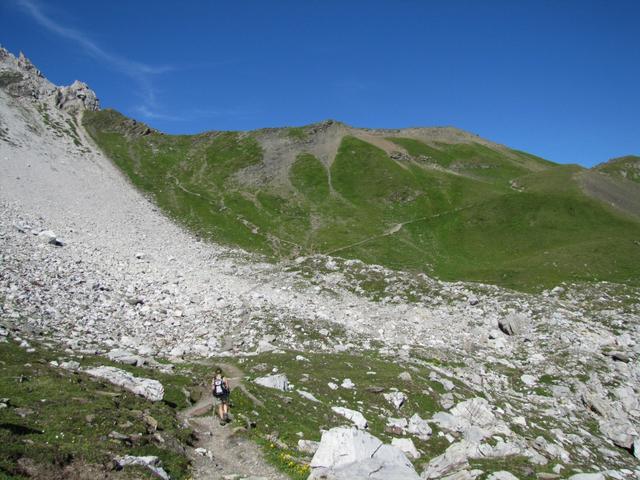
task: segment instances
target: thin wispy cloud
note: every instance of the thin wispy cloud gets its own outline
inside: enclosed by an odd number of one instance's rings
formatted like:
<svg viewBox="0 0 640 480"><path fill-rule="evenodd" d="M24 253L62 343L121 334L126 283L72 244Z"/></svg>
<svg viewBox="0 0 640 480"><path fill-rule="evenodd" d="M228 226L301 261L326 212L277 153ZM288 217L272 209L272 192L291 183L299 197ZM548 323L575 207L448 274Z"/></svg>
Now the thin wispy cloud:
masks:
<svg viewBox="0 0 640 480"><path fill-rule="evenodd" d="M233 117L247 117L256 115L262 111L259 109L231 108L212 108L210 109L193 109L189 111L190 116L197 118Z"/></svg>
<svg viewBox="0 0 640 480"><path fill-rule="evenodd" d="M154 66L134 61L108 51L99 45L83 32L63 25L50 17L37 2L30 0L16 0L17 5L39 24L49 31L74 43L87 54L95 59L108 65L115 70L135 80L138 86L138 92L142 98L143 104L135 107L136 110L150 118L170 117L157 112L158 107L152 78L156 75L168 72L175 69L170 65Z"/></svg>
<svg viewBox="0 0 640 480"><path fill-rule="evenodd" d="M186 119L182 117L163 113L153 110L149 108L145 105L138 105L133 108L133 110L142 116L150 119L159 120L172 121L176 122L185 121Z"/></svg>

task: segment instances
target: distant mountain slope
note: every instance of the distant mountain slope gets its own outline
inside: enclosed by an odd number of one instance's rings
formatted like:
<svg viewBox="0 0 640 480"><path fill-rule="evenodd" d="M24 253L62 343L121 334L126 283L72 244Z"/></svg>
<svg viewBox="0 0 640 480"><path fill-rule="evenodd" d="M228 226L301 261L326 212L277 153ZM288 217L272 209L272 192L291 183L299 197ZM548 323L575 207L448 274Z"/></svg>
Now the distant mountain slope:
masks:
<svg viewBox="0 0 640 480"><path fill-rule="evenodd" d="M90 135L139 188L151 195L166 212L204 237L282 258L323 252L395 268L420 271L445 279L482 281L524 289L535 289L565 281L605 280L638 283L640 267L640 223L584 188L585 169L575 166L560 166L526 153L516 151L453 128L417 128L401 130L357 129L333 120L298 128L266 129L249 132L210 132L197 135L172 136L159 133L112 110L85 113L83 123Z"/></svg>
<svg viewBox="0 0 640 480"><path fill-rule="evenodd" d="M635 182L640 183L640 156L629 155L610 160L607 162L597 165L594 169L611 175L621 177Z"/></svg>
<svg viewBox="0 0 640 480"><path fill-rule="evenodd" d="M581 173L577 178L584 192L589 196L605 203L630 216L640 220L640 182L636 183L625 179L616 175L609 175L597 170L588 170Z"/></svg>

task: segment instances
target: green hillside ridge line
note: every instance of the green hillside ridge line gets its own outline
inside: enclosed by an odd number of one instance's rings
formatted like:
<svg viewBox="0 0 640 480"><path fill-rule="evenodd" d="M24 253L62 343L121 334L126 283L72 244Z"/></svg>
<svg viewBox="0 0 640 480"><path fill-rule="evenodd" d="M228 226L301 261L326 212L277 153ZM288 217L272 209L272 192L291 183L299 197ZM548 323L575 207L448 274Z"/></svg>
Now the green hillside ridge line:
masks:
<svg viewBox="0 0 640 480"><path fill-rule="evenodd" d="M423 272L449 281L465 280L492 283L522 290L539 290L559 283L603 280L636 284L640 281L640 223L597 198L588 196L577 179L584 168L561 165L466 134L463 143L447 143L436 128L433 141L408 138L403 130L359 130L340 124L339 148L332 161L325 164L309 152L320 151L333 122L286 129L264 129L254 132L211 132L195 135L164 135L111 110L84 113L83 124L98 145L141 191L149 195L165 213L203 238L267 255L273 260L320 253L356 259L401 270ZM270 181L244 182L244 172L262 166L266 148L292 153L286 184ZM372 136L399 146L399 155L384 150L362 139ZM418 136L414 128L407 135Z"/></svg>
<svg viewBox="0 0 640 480"><path fill-rule="evenodd" d="M614 176L623 178L640 184L640 156L633 155L629 155L610 160L607 162L597 165L594 169L608 174Z"/></svg>

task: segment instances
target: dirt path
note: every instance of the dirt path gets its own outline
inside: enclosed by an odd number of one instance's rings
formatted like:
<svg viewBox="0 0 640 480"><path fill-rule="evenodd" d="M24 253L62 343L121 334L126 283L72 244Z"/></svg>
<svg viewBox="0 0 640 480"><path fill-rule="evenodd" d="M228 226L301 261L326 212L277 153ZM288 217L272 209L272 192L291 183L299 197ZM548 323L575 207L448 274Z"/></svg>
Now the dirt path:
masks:
<svg viewBox="0 0 640 480"><path fill-rule="evenodd" d="M193 428L197 435L198 441L195 447L188 450L194 466L193 479L212 480L221 479L284 480L288 478L266 462L258 446L243 436L234 432L233 424L221 426L212 409L213 400L209 391L194 405L182 411L179 416ZM232 390L238 388L248 395L255 403L260 401L248 393L242 384L243 372L236 367L228 364L221 365L228 378ZM207 451L198 454L199 448Z"/></svg>
<svg viewBox="0 0 640 480"><path fill-rule="evenodd" d="M475 203L448 211L407 221L393 225L383 232L383 233L366 238L357 242L340 247L334 249L323 253L325 255L333 255L338 252L348 249L385 237L390 236L400 231L404 226L423 221L440 217L449 214L459 212L463 210L471 208L479 204Z"/></svg>

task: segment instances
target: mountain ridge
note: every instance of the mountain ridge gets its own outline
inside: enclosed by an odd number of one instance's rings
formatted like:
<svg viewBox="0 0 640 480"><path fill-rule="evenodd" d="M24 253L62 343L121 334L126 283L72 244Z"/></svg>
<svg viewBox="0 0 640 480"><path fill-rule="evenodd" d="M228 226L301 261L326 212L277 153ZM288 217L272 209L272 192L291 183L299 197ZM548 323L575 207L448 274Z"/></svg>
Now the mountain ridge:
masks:
<svg viewBox="0 0 640 480"><path fill-rule="evenodd" d="M331 119L300 127L266 128L249 131L212 131L191 135L168 135L110 109L100 110L96 94L77 80L71 87L55 87L23 55L17 59L3 49L0 53L0 79L4 78L6 93L73 114L75 121L53 125L59 135L69 135L78 146L82 144L77 130L82 125L97 144L138 188L150 195L168 215L206 239L281 258L331 253L399 269L417 270L449 280L480 281L527 289L539 289L563 281L604 279L638 282L633 266L640 258L633 242L638 228L640 189L604 172L604 177L582 167L567 167L484 139L453 127L423 127L402 129L356 128ZM593 254L586 254L580 245L592 245ZM607 252L608 262L599 261L602 251ZM622 255L633 260L629 265L622 261ZM40 110L46 124L48 113ZM598 231L606 225L609 234Z"/></svg>
<svg viewBox="0 0 640 480"><path fill-rule="evenodd" d="M467 143L445 143L439 130L377 130L357 129L333 122L293 128L263 129L250 132L215 132L174 137L153 132L133 138L121 133L131 122L114 111L86 112L83 123L93 137L138 186L152 194L179 218L186 214L191 227L220 241L281 256L291 256L333 252L401 269L418 268L417 257L436 268L428 273L445 274L444 278L504 282L503 277L487 276L488 269L471 274L473 264L504 262L500 275L509 274L510 256L524 248L533 259L539 257L535 250L574 244L580 249L572 229L578 228L585 237L608 243L590 217L598 216L605 225L615 226L622 239L637 230L636 202L626 202L627 198L640 198L640 191L632 185L623 195L607 193L612 189L590 173L587 189L579 179L588 169L557 164L492 143L481 144L472 136ZM560 270L573 270L578 277L590 278L589 270L573 264L567 256ZM454 242L445 212L453 212L452 221L457 222L459 208L465 223L457 226ZM567 274L549 275L560 257L537 274L540 278L551 277L555 283ZM515 277L522 278L540 267L524 262ZM631 239L622 241L624 251L633 258L638 257ZM531 218L531 225L510 226L517 217ZM413 252L404 254L396 249L396 238ZM456 245L465 246L463 251L442 256ZM529 239L549 237L537 247ZM465 208L477 211L472 218L464 215ZM181 210L180 202L190 206L191 214ZM483 246L484 242L497 245L490 251ZM531 175L543 177L532 182Z"/></svg>

